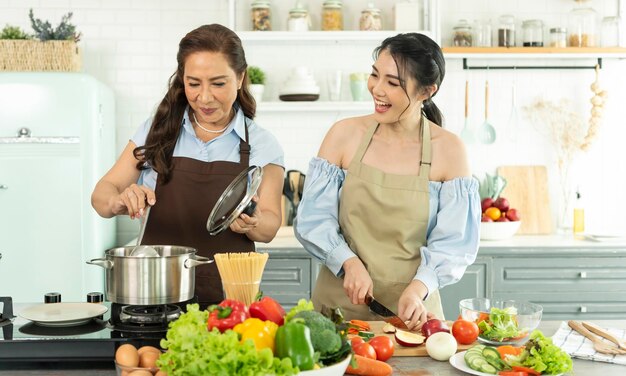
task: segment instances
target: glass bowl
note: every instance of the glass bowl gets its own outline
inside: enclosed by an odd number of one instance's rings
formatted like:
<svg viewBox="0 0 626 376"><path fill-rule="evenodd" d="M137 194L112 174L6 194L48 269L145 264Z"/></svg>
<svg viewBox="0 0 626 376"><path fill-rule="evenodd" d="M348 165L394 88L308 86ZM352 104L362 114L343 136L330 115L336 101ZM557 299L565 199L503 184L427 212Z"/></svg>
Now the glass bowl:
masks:
<svg viewBox="0 0 626 376"><path fill-rule="evenodd" d="M521 221L511 221L507 222L481 222L480 229L480 240L501 240L510 238L516 234L520 227Z"/></svg>
<svg viewBox="0 0 626 376"><path fill-rule="evenodd" d="M159 368L154 367L150 368L140 367L131 367L125 366L118 364L115 360L115 365L117 376L125 376L129 375L133 372L136 371L146 371L150 373L152 375L156 375L159 370ZM147 376L149 374L144 372L140 374L142 375L144 374ZM139 372L137 373L139 376Z"/></svg>
<svg viewBox="0 0 626 376"><path fill-rule="evenodd" d="M459 304L462 318L466 320L476 322L480 330L478 341L483 343L497 346L507 344L522 344L526 342L530 333L537 328L541 320L543 308L539 305L534 303L510 300L504 301L485 299L487 298L474 298L461 300Z"/></svg>

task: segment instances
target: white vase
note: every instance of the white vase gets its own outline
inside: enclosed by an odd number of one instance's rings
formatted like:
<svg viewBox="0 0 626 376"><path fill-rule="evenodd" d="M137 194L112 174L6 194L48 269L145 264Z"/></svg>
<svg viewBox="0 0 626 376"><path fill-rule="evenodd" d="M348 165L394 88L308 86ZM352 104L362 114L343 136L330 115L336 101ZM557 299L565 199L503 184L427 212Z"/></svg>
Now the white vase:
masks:
<svg viewBox="0 0 626 376"><path fill-rule="evenodd" d="M262 102L262 99L264 91L264 85L260 84L251 84L250 87L250 91L256 102L258 103Z"/></svg>

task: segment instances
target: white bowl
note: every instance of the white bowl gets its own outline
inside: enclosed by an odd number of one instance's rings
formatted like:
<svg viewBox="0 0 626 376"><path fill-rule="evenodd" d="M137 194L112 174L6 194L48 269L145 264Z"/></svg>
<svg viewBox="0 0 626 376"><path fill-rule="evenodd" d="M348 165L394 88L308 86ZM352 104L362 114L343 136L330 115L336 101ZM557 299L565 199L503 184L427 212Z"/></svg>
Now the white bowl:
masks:
<svg viewBox="0 0 626 376"><path fill-rule="evenodd" d="M303 371L297 374L299 376L343 376L349 364L352 355L348 355L345 359L338 363L336 363L330 366L321 368L316 370Z"/></svg>
<svg viewBox="0 0 626 376"><path fill-rule="evenodd" d="M498 240L507 239L513 236L519 229L521 221L512 221L508 222L481 222L480 229L480 240Z"/></svg>

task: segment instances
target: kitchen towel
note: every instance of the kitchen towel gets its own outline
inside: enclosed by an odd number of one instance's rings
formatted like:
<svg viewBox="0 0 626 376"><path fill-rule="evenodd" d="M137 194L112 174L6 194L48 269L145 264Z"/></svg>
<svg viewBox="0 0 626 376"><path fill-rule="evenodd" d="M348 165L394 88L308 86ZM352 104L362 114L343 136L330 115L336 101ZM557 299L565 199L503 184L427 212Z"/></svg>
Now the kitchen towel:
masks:
<svg viewBox="0 0 626 376"><path fill-rule="evenodd" d="M591 341L573 330L568 326L567 322L562 322L557 332L553 335L552 340L554 344L558 346L572 357L583 359L617 364L626 365L626 355L609 355L596 352ZM626 340L626 329L603 328L619 339ZM615 345L605 339L602 340L615 346Z"/></svg>

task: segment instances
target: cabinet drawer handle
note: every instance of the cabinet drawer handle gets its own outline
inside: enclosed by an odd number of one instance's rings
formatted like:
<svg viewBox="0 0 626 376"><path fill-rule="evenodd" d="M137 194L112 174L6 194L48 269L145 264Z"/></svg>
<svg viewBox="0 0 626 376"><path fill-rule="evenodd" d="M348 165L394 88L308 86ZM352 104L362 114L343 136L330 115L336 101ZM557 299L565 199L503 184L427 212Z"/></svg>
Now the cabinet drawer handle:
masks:
<svg viewBox="0 0 626 376"><path fill-rule="evenodd" d="M585 306L581 306L580 308L580 312L583 313L587 313L587 307Z"/></svg>
<svg viewBox="0 0 626 376"><path fill-rule="evenodd" d="M580 278L583 279L587 278L587 273L586 271L582 271L581 273L580 271Z"/></svg>

